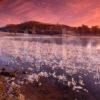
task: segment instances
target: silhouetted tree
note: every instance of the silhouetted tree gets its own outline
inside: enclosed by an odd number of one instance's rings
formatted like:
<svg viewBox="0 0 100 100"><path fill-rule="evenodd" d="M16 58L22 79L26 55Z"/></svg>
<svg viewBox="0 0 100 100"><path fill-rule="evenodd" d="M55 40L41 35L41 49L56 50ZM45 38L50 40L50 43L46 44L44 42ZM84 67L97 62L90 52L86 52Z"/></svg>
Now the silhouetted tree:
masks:
<svg viewBox="0 0 100 100"><path fill-rule="evenodd" d="M97 26L92 26L91 31L92 29L92 33L96 35L100 35L100 28Z"/></svg>
<svg viewBox="0 0 100 100"><path fill-rule="evenodd" d="M78 27L76 32L81 35L89 35L91 33L91 29L86 25L82 25L81 27Z"/></svg>

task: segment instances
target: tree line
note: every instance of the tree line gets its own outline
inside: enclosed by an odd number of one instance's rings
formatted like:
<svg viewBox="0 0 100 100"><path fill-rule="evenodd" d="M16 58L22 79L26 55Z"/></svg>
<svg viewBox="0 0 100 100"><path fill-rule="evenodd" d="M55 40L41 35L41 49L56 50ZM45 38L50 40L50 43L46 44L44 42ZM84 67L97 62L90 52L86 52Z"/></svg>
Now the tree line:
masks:
<svg viewBox="0 0 100 100"><path fill-rule="evenodd" d="M100 27L98 26L92 26L91 28L86 25L82 25L82 26L75 28L75 32L80 35L100 35Z"/></svg>
<svg viewBox="0 0 100 100"><path fill-rule="evenodd" d="M100 28L99 26L95 26L89 27L87 25L83 25L79 27L72 27L64 25L60 25L59 23L59 25L55 24L56 25L52 24L48 24L37 22L28 22L24 23L16 25L10 24L12 25L8 25L5 27L0 28L1 31L9 32L20 33L24 33L35 34L33 33L38 34L46 34L55 35L64 33L62 32L63 28L65 32L66 30L65 34L66 33L67 35L69 30L73 33L77 35L96 35L100 36Z"/></svg>

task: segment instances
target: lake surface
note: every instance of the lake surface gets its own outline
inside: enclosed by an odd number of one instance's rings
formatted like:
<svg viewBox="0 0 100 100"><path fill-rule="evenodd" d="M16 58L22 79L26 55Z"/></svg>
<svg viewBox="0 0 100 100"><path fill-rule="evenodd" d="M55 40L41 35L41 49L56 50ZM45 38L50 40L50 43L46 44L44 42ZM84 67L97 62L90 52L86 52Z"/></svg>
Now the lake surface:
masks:
<svg viewBox="0 0 100 100"><path fill-rule="evenodd" d="M5 37L0 37L0 66L1 68L4 67L10 70L12 70L16 69L21 70L26 69L30 67L34 69L34 67L35 65L38 69L39 70L44 72L47 71L50 73L50 67L53 71L54 70L56 71L54 72L51 71L52 74L56 73L56 75L60 75L63 76L59 78L62 78L67 75L69 75L75 79L75 81L79 81L81 80L87 85L83 86L88 89L86 90L91 90L92 93L98 98L100 97L99 95L100 91L100 37L81 37L73 36L63 37L39 36L32 36L34 37L26 36L17 37L9 36L3 36ZM82 85L81 83L80 87ZM96 100L98 100L97 99L93 99Z"/></svg>

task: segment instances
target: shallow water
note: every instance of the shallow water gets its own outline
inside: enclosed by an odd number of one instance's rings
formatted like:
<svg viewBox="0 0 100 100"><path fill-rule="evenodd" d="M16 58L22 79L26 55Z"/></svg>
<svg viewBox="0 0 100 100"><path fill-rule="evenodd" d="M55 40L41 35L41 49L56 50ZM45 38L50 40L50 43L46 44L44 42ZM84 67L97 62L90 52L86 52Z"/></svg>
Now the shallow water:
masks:
<svg viewBox="0 0 100 100"><path fill-rule="evenodd" d="M4 37L0 37L0 67L4 67L10 70L17 69L21 70L26 69L27 69L30 67L34 69L34 65L35 66L41 71L48 71L50 74L50 69L55 70L55 74L64 76L65 75L70 75L76 79L77 81L77 77L81 77L84 81L88 89L92 89L92 92L93 90L95 94L99 94L100 92L100 38L98 37L75 37L70 36L66 37L61 37L41 36L36 36L32 37L26 36L16 37L10 36L6 36Z"/></svg>
<svg viewBox="0 0 100 100"><path fill-rule="evenodd" d="M95 71L99 71L100 61L100 38L89 38L71 37L65 37L67 38L61 37L51 37L47 36L41 37L42 36L36 37L38 36L31 37L27 37L23 36L25 37L1 37L0 40L0 63L3 64L15 64L16 66L21 64L21 62L27 62L32 63L35 61L41 62L42 61L46 63L55 63L57 62L59 64L56 66L61 67L78 68L85 68L90 71L90 70ZM58 61L56 61L57 59Z"/></svg>

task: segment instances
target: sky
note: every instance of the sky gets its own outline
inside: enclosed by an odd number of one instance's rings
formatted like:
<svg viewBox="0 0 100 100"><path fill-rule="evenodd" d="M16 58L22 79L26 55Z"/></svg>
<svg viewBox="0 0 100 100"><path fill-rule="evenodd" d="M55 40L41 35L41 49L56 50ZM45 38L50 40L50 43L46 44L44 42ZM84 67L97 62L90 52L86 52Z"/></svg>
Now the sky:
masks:
<svg viewBox="0 0 100 100"><path fill-rule="evenodd" d="M63 24L71 26L79 26L83 24L90 26L94 26L96 25L100 26L100 0L0 0L0 26L4 26L8 24L15 24L24 22L29 21L38 21L47 23L51 23L55 24L60 23L58 24Z"/></svg>

